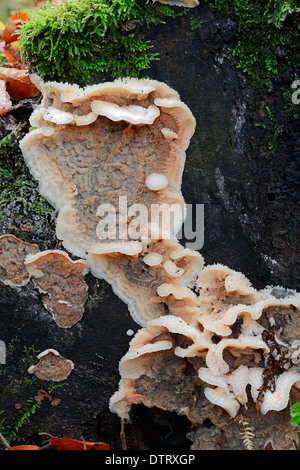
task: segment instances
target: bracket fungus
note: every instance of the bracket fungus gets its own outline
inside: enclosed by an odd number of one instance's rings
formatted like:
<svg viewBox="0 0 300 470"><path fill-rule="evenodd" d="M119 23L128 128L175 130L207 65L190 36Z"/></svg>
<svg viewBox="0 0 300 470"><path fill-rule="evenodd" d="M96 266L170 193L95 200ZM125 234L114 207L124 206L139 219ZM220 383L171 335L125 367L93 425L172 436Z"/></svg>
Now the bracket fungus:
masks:
<svg viewBox="0 0 300 470"><path fill-rule="evenodd" d="M24 262L27 255L36 254L39 250L38 246L34 244L30 244L22 241L13 235L8 234L0 236L0 280L5 284L11 286L24 286L30 281L30 275L26 269Z"/></svg>
<svg viewBox="0 0 300 470"><path fill-rule="evenodd" d="M117 295L126 302L133 319L142 327L132 339L127 353L121 360L119 389L110 399L110 410L127 419L133 404L142 403L149 407L157 406L186 416L195 424L201 424L207 415L207 405L224 408L230 420L251 401L263 415L286 408L291 388L300 388L299 354L300 308L300 294L294 291L286 292L281 287L256 290L244 275L220 264L206 266L200 253L183 247L176 236L185 218L185 205L181 192L181 181L186 151L195 128L195 120L190 110L180 99L178 93L163 83L152 80L124 79L87 87L52 82L44 83L37 77L32 77L43 94L43 101L33 112L31 123L35 128L20 141L24 158L32 174L39 182L40 193L58 210L57 236L69 252L84 259L92 274L109 282ZM148 220L152 206L159 206L163 216L175 205L173 225L166 228L161 218ZM27 258L26 264L30 271L30 260L38 260L39 255ZM179 2L193 7L197 2L183 2ZM36 283L43 279L32 274ZM283 319L292 317L286 327ZM145 223L147 218L144 231L137 228Z"/></svg>
<svg viewBox="0 0 300 470"><path fill-rule="evenodd" d="M185 216L185 207L180 188L186 150L195 128L195 120L190 110L180 99L178 94L165 84L152 80L125 79L91 86L81 89L77 85L60 84L52 82L44 83L36 77L31 78L43 93L43 101L32 114L31 125L36 128L23 138L21 145L25 161L34 177L39 180L39 190L59 212L56 231L65 248L76 256L85 258L88 253L93 255L117 252L135 256L143 251L141 236L148 236L148 227L140 234L134 229L132 220L136 211L142 206L150 213L151 206L156 206L166 211L175 205L174 226L170 227L170 235L175 235L181 227ZM102 228L117 219L119 233L109 234ZM166 127L178 137L169 140L162 131ZM149 189L146 182L148 177L156 190ZM106 214L110 209L110 220Z"/></svg>
<svg viewBox="0 0 300 470"><path fill-rule="evenodd" d="M83 260L79 260L73 261L65 252L58 250L46 250L33 255L26 256L25 264L26 268L31 277L33 284L38 288L41 293L47 294L43 299L44 306L51 312L55 321L60 327L67 328L72 326L81 319L84 312L84 305L88 297L87 291L88 287L84 279L88 271L87 263Z"/></svg>
<svg viewBox="0 0 300 470"><path fill-rule="evenodd" d="M74 368L73 362L61 356L57 350L53 349L47 349L38 355L39 362L35 365L31 366L28 370L29 373L34 374L37 378L41 380L62 381L66 379Z"/></svg>
<svg viewBox="0 0 300 470"><path fill-rule="evenodd" d="M58 211L56 232L64 247L74 255L86 258L93 274L110 282L117 294L127 302L135 320L143 326L151 315L151 309L146 309L145 300L153 293L156 306L153 310L157 317L163 309L163 300L157 298L156 289L149 290L150 284L175 283L179 285L187 278L193 277L195 269L180 276L174 265L183 262L179 257L174 263L172 274L164 266L150 267L140 259L148 253L147 240L150 232L155 232L156 241L150 240L149 251L180 251L180 244L174 237L182 225L185 215L185 205L180 189L186 149L195 129L195 120L190 110L180 99L178 93L163 83L152 80L127 79L90 86L82 89L75 85L61 84L52 82L44 83L36 77L31 78L43 93L43 101L32 114L31 123L36 128L23 138L21 145L25 161L34 177L39 180L39 190ZM167 228L167 234L171 240L169 249L159 242L161 235L158 231L160 213L170 216L170 208L175 207L173 223ZM144 207L143 230L139 230L140 218L134 215ZM161 130L168 128L178 137L171 139L167 138ZM201 265L202 257L197 253L191 253L191 258ZM146 183L148 176L157 185L154 192ZM78 126L78 120L88 116L88 124ZM112 231L117 227L117 233L110 233L106 228L112 222ZM158 208L157 220L151 211L153 207ZM167 254L165 261L172 261ZM143 278L144 288L140 287Z"/></svg>
<svg viewBox="0 0 300 470"><path fill-rule="evenodd" d="M145 388L141 394L141 381L156 379L156 387L162 387L161 378L155 375L153 368L153 361L165 362L166 368L170 357L163 352L167 350L177 357L192 362L203 388L203 392L208 401L226 410L231 418L235 418L242 405L246 408L249 401L248 387L250 387L251 399L263 416L270 411L281 411L287 407L292 386L300 390L300 376L298 356L293 350L293 342L299 335L300 320L295 327L294 338L290 338L290 344L284 344L275 336L275 344L269 343L266 325L270 320L270 312L276 312L277 318L271 316L274 329L281 310L299 317L300 311L300 294L294 293L284 298L277 299L270 294L269 290L256 291L256 301L248 305L240 303L239 297L228 299L227 305L223 307L223 321L228 322L232 329L227 330L220 328L220 333L215 333L215 328L206 323L206 313L201 317L201 297L197 297L193 310L194 314L186 321L176 315L167 315L148 321L147 326L141 329L131 341L128 353L121 359L119 368L121 377L119 389L110 399L110 409L124 418L128 418L132 404L143 403L148 407L151 397ZM180 410L180 414L193 415L195 402ZM226 313L231 309L236 311L229 321ZM216 296L216 305L220 299L224 302L223 292L220 297ZM237 322L237 311L242 319L242 323ZM216 274L220 272L220 265L215 268ZM271 357L272 368L267 367ZM243 283L249 283L243 277ZM178 346L178 338L182 339ZM210 265L209 270L215 269ZM230 270L224 266L223 270ZM255 295L252 288L251 295Z"/></svg>
<svg viewBox="0 0 300 470"><path fill-rule="evenodd" d="M79 260L73 261L64 251L58 250L52 250L40 251L37 245L24 242L11 234L7 234L0 236L0 280L5 284L10 286L21 287L26 285L30 282L42 293L47 294L43 299L44 306L51 312L55 321L60 327L67 328L73 325L81 319L84 312L84 306L88 296L88 287L83 277L88 273L89 269L85 260Z"/></svg>

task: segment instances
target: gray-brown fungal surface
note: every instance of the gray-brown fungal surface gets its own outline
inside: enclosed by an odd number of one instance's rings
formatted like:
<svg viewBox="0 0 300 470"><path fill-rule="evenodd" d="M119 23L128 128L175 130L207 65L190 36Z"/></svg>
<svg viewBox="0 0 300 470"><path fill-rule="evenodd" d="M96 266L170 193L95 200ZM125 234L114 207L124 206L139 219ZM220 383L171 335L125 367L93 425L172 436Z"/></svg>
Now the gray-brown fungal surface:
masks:
<svg viewBox="0 0 300 470"><path fill-rule="evenodd" d="M84 306L88 296L88 287L83 277L88 273L88 268L84 260L72 261L65 252L58 250L47 250L27 257L25 261L26 268L31 277L33 284L38 288L40 292L48 294L42 298L45 306L52 314L55 321L60 327L65 328L71 327L81 319L84 312Z"/></svg>
<svg viewBox="0 0 300 470"><path fill-rule="evenodd" d="M37 245L27 243L22 241L13 235L9 234L0 236L0 280L5 284L11 286L24 286L29 282L30 276L25 266L24 262L27 255L36 254L39 250Z"/></svg>
<svg viewBox="0 0 300 470"><path fill-rule="evenodd" d="M171 305L169 309L169 314L149 321L146 328L141 329L131 341L129 350L120 363L121 381L119 391L111 398L111 409L127 419L132 403L148 402L149 397L137 392L141 377L153 376L152 355L164 357L166 349L181 358L200 358L194 364L198 364L197 374L202 384L210 385L202 390L208 400L226 410L232 418L236 417L242 405L247 407L250 386L251 398L263 415L272 410L281 411L288 405L290 390L294 386L300 389L299 359L300 349L298 338L300 333L300 295L293 291L278 299L272 293L270 289L255 291L246 278L222 265L206 266L200 273L198 283L202 286L197 298L184 307L186 319L177 313L173 314ZM279 339L280 328L276 323L282 324L282 315L291 315L294 319L294 331L285 342ZM188 405L183 413L188 415L192 412ZM188 318L187 311L191 312Z"/></svg>
<svg viewBox="0 0 300 470"><path fill-rule="evenodd" d="M175 205L174 227L170 228L171 235L175 235L183 223L185 208L180 189L186 149L195 128L195 120L187 106L181 102L177 93L165 84L152 80L129 79L95 85L81 89L75 85L45 83L32 78L43 93L43 102L32 114L31 123L36 129L28 133L21 142L24 159L34 177L38 179L40 191L59 212L56 231L65 248L76 256L85 258L87 253L100 254L120 252L129 255L135 255L142 252L142 236L147 236L149 232L131 235L130 229L135 209L141 204L150 211L152 205L165 205L166 210ZM147 178L154 174L162 175L168 184L161 189L147 186ZM105 230L108 211L113 222L117 221L117 233ZM131 208L132 213L125 212L126 208Z"/></svg>
<svg viewBox="0 0 300 470"><path fill-rule="evenodd" d="M43 102L33 113L31 123L35 128L20 142L25 160L34 177L39 180L40 191L58 211L57 236L70 252L85 259L93 275L108 280L118 296L126 302L135 321L143 327L131 340L128 353L121 359L119 389L110 400L110 409L124 419L129 417L132 405L141 403L186 415L193 424L201 426L207 417L222 431L230 426L244 409L255 420L283 411L288 405L289 395L300 389L300 294L293 291L287 292L279 287L256 290L242 274L222 265L205 266L201 254L182 247L175 237L184 219L184 203L181 192L181 181L186 151L195 128L195 121L191 112L181 101L177 93L164 84L153 80L125 79L81 89L74 85L42 82L34 78L43 93ZM138 206L142 214L137 221L142 225L154 205L160 205L164 216L175 204L174 225L168 228L160 219L152 220L145 231L130 231L138 225L134 213L123 209ZM125 237L121 229L115 237L115 227L125 229ZM220 420L220 408L226 411ZM282 447L289 448L290 438Z"/></svg>
<svg viewBox="0 0 300 470"><path fill-rule="evenodd" d="M61 356L56 350L52 349L47 349L38 355L39 363L33 366L29 366L28 372L34 374L37 378L41 380L56 381L61 381L66 379L69 375L74 367L73 362Z"/></svg>
<svg viewBox="0 0 300 470"><path fill-rule="evenodd" d="M127 303L132 316L139 325L146 325L147 321L166 313L166 308L172 304L173 313L177 309L184 317L185 311L181 305L185 305L197 296L188 286L195 283L199 271L203 266L203 258L198 252L185 250L175 238L162 240L146 240L142 242L142 248L141 252L133 256L117 253L112 253L105 255L96 255L90 254L86 257L92 273L97 277L103 277L112 285L113 289L122 300Z"/></svg>
<svg viewBox="0 0 300 470"><path fill-rule="evenodd" d="M145 297L156 297L157 303L162 303L150 284L166 283L179 285L184 284L189 276L195 276L194 271L182 273L176 266L188 262L181 259L171 261L171 252L183 249L174 237L182 225L185 215L185 205L180 189L186 149L195 129L195 120L190 110L180 99L176 92L163 83L151 80L126 79L92 86L82 89L75 85L46 83L33 79L43 92L43 102L32 114L31 123L36 129L30 132L21 142L24 158L31 172L39 181L40 191L59 212L56 231L63 244L73 255L88 259L94 274L111 282L117 294L127 302L136 321L143 326L151 314L145 311ZM147 254L147 239L151 234L149 251L169 251L160 267L149 266L143 259ZM175 223L163 227L150 210L154 207L161 208L162 213L168 215L171 207ZM154 240L170 238L170 247L154 244ZM138 220L144 228L139 233L134 222ZM135 213L141 206L145 211L137 218ZM198 253L193 256L202 265L202 258ZM145 281L145 289L140 289L141 279ZM160 314L162 304L155 312L156 316Z"/></svg>
<svg viewBox="0 0 300 470"><path fill-rule="evenodd" d="M214 288L210 294L209 305L215 305L218 316L218 334L214 323L206 324L207 293L199 296L194 308L194 316L187 321L176 315L166 315L152 320L132 338L128 353L121 359L119 368L121 377L119 389L110 399L110 409L125 419L129 418L132 405L141 403L150 408L156 407L187 416L191 423L204 433L202 425L207 418L223 433L223 445L227 448L241 448L241 438L235 418L248 417L254 425L255 449L262 448L265 437L260 423L271 429L278 449L293 449L294 430L289 426L289 413L281 414L289 404L290 395L294 396L300 393L300 347L299 343L300 327L300 295L294 291L285 293L282 288L282 298L276 298L270 289L255 292L244 277L241 286L236 285L241 278L237 272L234 296L230 295L233 283L224 288L224 271L234 279L234 272L219 265L206 267L210 272L212 286L220 285L219 289ZM193 449L212 448L208 438L204 445L199 433L199 441L194 443ZM292 318L294 329L287 335L283 328L288 318ZM226 411L222 416L217 411L219 407ZM259 416L264 416L263 422Z"/></svg>

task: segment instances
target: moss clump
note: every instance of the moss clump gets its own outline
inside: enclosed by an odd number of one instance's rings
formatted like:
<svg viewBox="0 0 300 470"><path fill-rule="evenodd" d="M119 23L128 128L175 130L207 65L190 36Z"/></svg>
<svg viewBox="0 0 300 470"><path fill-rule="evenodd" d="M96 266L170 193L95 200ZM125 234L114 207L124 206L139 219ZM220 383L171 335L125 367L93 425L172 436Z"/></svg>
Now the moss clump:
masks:
<svg viewBox="0 0 300 470"><path fill-rule="evenodd" d="M39 194L38 187L38 182L33 179L24 163L22 155L20 152L19 143L20 134L24 133L19 126L0 140L0 233L12 233L25 242L38 243L40 249L49 249L49 242L52 246L55 241L54 228L55 212L52 206Z"/></svg>
<svg viewBox="0 0 300 470"><path fill-rule="evenodd" d="M109 76L113 78L128 77L137 77L141 71L147 69L151 61L158 58L156 53L151 52L151 46L145 39L142 32L150 23L157 24L163 22L163 18L177 16L173 9L149 0L68 0L56 6L49 3L29 11L30 21L24 23L21 28L20 45L22 60L29 65L30 69L46 80L65 81L82 85L90 84L94 75L98 72L102 72L105 78Z"/></svg>
<svg viewBox="0 0 300 470"><path fill-rule="evenodd" d="M28 170L24 165L23 161L13 161L10 157L10 153L18 150L18 135L19 129L18 127L0 140L1 157L0 160L0 206L1 210L0 220L6 218L5 209L10 205L14 205L15 216L19 211L24 217L26 221L31 211L44 213L47 212L54 212L54 210L41 195L36 196L38 183L33 180ZM19 204L20 211L16 210Z"/></svg>
<svg viewBox="0 0 300 470"><path fill-rule="evenodd" d="M298 0L205 0L213 8L230 17L237 22L237 45L230 50L233 55L238 57L241 68L250 75L254 83L260 85L272 88L272 80L292 64L296 67L299 65L299 16L300 8Z"/></svg>

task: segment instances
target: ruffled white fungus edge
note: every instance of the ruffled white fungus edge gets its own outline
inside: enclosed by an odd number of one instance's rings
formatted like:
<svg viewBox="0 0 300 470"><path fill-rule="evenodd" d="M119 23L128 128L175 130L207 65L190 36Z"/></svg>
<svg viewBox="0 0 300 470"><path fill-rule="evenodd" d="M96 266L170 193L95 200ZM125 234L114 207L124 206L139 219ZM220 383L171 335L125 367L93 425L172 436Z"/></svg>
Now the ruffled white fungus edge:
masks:
<svg viewBox="0 0 300 470"><path fill-rule="evenodd" d="M168 185L168 180L165 175L157 173L153 173L149 175L148 175L146 179L146 185L150 190L155 191L161 190L167 187Z"/></svg>

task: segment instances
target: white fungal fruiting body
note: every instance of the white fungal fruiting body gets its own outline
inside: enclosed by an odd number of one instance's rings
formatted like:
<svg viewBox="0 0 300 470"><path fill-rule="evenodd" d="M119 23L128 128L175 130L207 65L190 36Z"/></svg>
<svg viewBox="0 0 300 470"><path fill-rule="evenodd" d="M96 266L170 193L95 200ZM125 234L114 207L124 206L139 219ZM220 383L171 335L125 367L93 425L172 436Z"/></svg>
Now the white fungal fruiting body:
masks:
<svg viewBox="0 0 300 470"><path fill-rule="evenodd" d="M143 261L145 263L150 266L156 266L162 263L163 257L158 253L153 253L153 252L144 256Z"/></svg>
<svg viewBox="0 0 300 470"><path fill-rule="evenodd" d="M162 128L161 131L165 138L168 139L172 140L173 139L177 139L178 137L178 136L175 132L170 129L166 128Z"/></svg>
<svg viewBox="0 0 300 470"><path fill-rule="evenodd" d="M249 384L252 398L255 403L257 398L259 389L262 385L263 381L262 377L263 369L258 367L252 369L245 366L240 366L239 368L230 374L220 375L214 375L210 369L203 368L199 369L199 377L208 384L216 387L215 389L207 387L203 390L208 400L226 410L233 419L236 415L241 405L245 405L248 401L246 389Z"/></svg>
<svg viewBox="0 0 300 470"><path fill-rule="evenodd" d="M169 275L173 277L177 277L182 275L184 273L184 269L178 268L174 262L170 261L166 261L164 264L164 268Z"/></svg>
<svg viewBox="0 0 300 470"><path fill-rule="evenodd" d="M123 121L127 122L131 124L138 125L153 124L154 120L160 115L160 111L158 107L151 105L147 108L140 106L133 105L127 106L119 106L113 103L104 102L104 101L95 100L91 104L91 108L93 112L98 115L107 117L113 121Z"/></svg>
<svg viewBox="0 0 300 470"><path fill-rule="evenodd" d="M64 124L68 124L72 122L73 121L73 117L71 113L65 112L60 110L53 107L49 107L45 112L43 116L43 118L47 121L60 125Z"/></svg>
<svg viewBox="0 0 300 470"><path fill-rule="evenodd" d="M155 191L161 190L166 188L168 184L168 180L163 174L153 173L148 176L146 180L146 185L150 190Z"/></svg>
<svg viewBox="0 0 300 470"><path fill-rule="evenodd" d="M261 410L262 414L265 414L272 410L276 411L280 411L284 409L288 406L290 394L291 387L294 386L300 390L300 375L296 368L293 368L288 371L284 372L276 378L275 388L274 392L267 390L265 394L264 400L261 406Z"/></svg>

